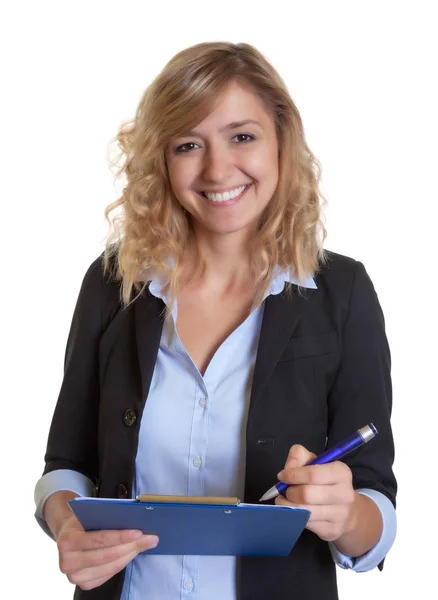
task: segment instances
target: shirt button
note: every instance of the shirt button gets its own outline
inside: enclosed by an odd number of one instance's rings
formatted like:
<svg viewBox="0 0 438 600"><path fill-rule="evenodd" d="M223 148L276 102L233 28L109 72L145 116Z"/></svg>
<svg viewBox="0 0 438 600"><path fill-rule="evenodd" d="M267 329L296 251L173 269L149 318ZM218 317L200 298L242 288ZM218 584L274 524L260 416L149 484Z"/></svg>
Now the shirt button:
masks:
<svg viewBox="0 0 438 600"><path fill-rule="evenodd" d="M205 398L201 398L199 401L199 403L200 407L205 408L205 407L207 403L207 399Z"/></svg>
<svg viewBox="0 0 438 600"><path fill-rule="evenodd" d="M192 580L187 580L184 586L187 591L192 591L194 587L194 584Z"/></svg>
<svg viewBox="0 0 438 600"><path fill-rule="evenodd" d="M196 457L193 461L194 466L197 468L201 467L202 461L200 457Z"/></svg>

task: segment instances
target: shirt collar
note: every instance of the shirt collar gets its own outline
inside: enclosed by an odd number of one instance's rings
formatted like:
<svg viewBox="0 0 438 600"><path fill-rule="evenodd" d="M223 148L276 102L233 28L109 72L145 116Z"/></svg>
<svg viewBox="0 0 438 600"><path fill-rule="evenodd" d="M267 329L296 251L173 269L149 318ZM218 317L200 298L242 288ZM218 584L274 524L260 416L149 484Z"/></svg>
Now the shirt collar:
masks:
<svg viewBox="0 0 438 600"><path fill-rule="evenodd" d="M282 269L277 265L274 270L273 276L271 282L268 293L265 295L275 295L281 293L284 289L286 283L291 283L305 288L312 289L317 289L316 283L312 277L306 279L300 283L293 275L292 271L287 269Z"/></svg>
<svg viewBox="0 0 438 600"><path fill-rule="evenodd" d="M286 283L291 283L309 289L317 289L317 285L312 277L307 278L303 282L299 283L290 270L286 269L282 269L276 265L271 282L271 283L265 296L280 294L284 289ZM165 301L167 300L166 296L162 291L167 283L167 280L163 274L158 272L152 272L150 276L149 290L151 294Z"/></svg>

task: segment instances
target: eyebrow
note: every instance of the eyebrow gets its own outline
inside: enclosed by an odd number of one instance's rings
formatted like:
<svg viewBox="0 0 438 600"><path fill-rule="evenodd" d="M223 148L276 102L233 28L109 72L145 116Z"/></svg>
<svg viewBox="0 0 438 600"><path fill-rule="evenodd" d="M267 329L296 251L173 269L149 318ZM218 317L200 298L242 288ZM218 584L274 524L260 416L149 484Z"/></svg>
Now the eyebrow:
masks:
<svg viewBox="0 0 438 600"><path fill-rule="evenodd" d="M258 126L262 129L264 129L260 122L252 119L247 119L245 120L232 122L227 125L221 129L220 128L220 133L229 130L233 130L244 126L248 124L254 124ZM202 137L198 132L194 131L185 132L185 133L177 137Z"/></svg>

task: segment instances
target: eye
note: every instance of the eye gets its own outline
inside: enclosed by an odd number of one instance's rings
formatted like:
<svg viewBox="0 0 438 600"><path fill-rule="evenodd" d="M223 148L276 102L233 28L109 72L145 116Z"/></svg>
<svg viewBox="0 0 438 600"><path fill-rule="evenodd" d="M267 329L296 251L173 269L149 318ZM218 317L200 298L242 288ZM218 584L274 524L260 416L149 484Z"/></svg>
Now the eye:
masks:
<svg viewBox="0 0 438 600"><path fill-rule="evenodd" d="M238 134L232 139L240 138L239 142L237 143L241 143L245 144L255 140L255 137L249 134Z"/></svg>
<svg viewBox="0 0 438 600"><path fill-rule="evenodd" d="M175 149L175 152L180 153L184 153L189 152L195 148L192 147L197 146L197 144L193 142L189 142L179 146Z"/></svg>

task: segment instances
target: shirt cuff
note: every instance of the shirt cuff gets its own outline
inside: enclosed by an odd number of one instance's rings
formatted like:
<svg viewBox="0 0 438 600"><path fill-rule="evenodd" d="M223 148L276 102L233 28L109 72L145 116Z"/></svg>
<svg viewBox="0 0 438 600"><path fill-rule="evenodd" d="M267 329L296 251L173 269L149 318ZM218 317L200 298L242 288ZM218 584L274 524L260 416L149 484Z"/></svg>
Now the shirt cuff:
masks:
<svg viewBox="0 0 438 600"><path fill-rule="evenodd" d="M332 542L329 542L329 546L333 560L340 567L346 569L351 569L357 572L366 572L376 567L385 557L392 546L396 536L396 530L397 526L395 509L390 500L384 495L376 490L368 489L358 489L357 492L370 498L375 502L380 511L382 519L382 532L379 540L374 547L360 557L352 558L340 552Z"/></svg>
<svg viewBox="0 0 438 600"><path fill-rule="evenodd" d="M37 483L34 492L34 498L36 507L35 518L43 530L53 539L53 535L43 517L45 503L52 494L59 491L70 491L82 496L90 497L95 495L95 487L92 481L84 475L76 471L65 469L58 469L50 472L42 476Z"/></svg>

